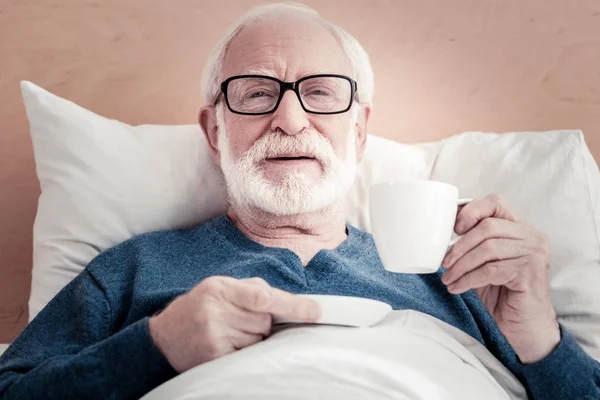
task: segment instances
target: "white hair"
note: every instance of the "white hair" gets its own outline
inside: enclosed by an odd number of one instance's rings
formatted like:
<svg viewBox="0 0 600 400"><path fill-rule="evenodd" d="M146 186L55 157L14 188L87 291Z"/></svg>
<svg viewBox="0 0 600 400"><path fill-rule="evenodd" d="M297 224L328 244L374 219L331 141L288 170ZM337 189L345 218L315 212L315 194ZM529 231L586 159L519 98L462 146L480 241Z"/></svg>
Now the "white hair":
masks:
<svg viewBox="0 0 600 400"><path fill-rule="evenodd" d="M256 22L275 17L301 13L317 21L330 31L340 43L344 52L349 59L352 69L353 77L357 82L357 93L359 101L371 104L374 88L374 77L368 54L356 39L343 29L322 17L316 10L299 3L274 3L255 7L251 9L232 24L225 32L212 51L205 65L202 77L202 96L205 104L211 104L215 102L220 90L220 76L224 61L226 52L230 44L236 37L242 29Z"/></svg>

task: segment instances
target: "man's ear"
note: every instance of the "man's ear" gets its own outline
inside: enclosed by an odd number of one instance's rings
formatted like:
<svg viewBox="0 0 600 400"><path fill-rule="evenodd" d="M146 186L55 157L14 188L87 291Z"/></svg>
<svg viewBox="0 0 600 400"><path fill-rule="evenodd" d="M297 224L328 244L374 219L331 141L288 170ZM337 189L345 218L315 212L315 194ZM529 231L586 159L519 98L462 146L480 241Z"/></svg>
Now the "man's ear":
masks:
<svg viewBox="0 0 600 400"><path fill-rule="evenodd" d="M220 166L220 156L218 146L218 127L216 115L216 110L215 106L204 106L199 110L198 121L205 136L215 163Z"/></svg>
<svg viewBox="0 0 600 400"><path fill-rule="evenodd" d="M366 147L367 137L367 126L369 118L371 113L372 107L369 103L360 103L359 106L360 107L358 116L356 124L356 128L357 138L356 142L357 162L361 162L364 156L365 151Z"/></svg>

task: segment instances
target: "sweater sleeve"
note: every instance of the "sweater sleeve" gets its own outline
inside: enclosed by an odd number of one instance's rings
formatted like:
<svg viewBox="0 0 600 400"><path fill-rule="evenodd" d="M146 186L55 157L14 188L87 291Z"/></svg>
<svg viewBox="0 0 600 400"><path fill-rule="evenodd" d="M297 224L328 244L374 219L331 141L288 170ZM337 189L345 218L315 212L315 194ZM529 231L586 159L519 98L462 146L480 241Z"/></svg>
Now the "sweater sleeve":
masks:
<svg viewBox="0 0 600 400"><path fill-rule="evenodd" d="M109 303L104 292L90 273L86 269L56 296L28 326L0 358L0 400L23 399L60 399L75 398L98 399L137 399L155 387L173 377L176 373L154 343L149 333L147 316L115 333L111 331L111 315Z"/></svg>
<svg viewBox="0 0 600 400"><path fill-rule="evenodd" d="M561 326L561 341L555 350L544 359L534 364L521 364L521 370L535 400L585 400L600 399L600 364L584 352L572 335Z"/></svg>

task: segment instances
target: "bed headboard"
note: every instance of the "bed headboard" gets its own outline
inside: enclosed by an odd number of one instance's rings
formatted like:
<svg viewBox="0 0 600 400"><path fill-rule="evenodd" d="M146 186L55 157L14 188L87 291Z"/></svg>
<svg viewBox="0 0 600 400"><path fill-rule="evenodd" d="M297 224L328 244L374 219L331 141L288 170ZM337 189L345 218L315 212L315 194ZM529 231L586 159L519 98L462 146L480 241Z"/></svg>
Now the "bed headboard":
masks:
<svg viewBox="0 0 600 400"><path fill-rule="evenodd" d="M577 3L539 0L524 2L458 0L451 2L412 0L396 2L384 0L308 0L304 2L353 33L371 55L377 83L370 133L404 142L432 141L468 130L496 131L582 128L597 161L600 153L600 6L596 0L584 0ZM264 2L252 0L193 1L77 0L48 0L43 2L7 0L0 7L0 212L0 343L10 341L26 326L32 252L32 229L39 190L26 118L19 91L19 80L26 79L101 114L133 124L148 123L176 124L194 123L200 103L199 78L205 59L223 29L249 7Z"/></svg>

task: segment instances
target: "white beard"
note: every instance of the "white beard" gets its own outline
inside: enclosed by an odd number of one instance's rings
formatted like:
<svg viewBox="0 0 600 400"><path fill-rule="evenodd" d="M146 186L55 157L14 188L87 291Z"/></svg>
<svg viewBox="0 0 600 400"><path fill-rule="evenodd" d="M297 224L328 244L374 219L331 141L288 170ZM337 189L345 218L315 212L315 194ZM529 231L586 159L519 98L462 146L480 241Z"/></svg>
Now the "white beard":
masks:
<svg viewBox="0 0 600 400"><path fill-rule="evenodd" d="M344 160L337 156L328 140L313 130L308 128L306 132L291 136L281 133L271 132L264 135L235 161L230 148L224 121L223 108L217 106L218 139L221 167L224 174L230 200L234 206L256 208L274 215L285 216L317 212L341 203L352 186L356 174L357 162L355 145L357 112L353 112L349 129L347 133L346 152ZM275 183L263 175L260 165L267 157L292 152L307 153L313 155L321 164L323 171L322 177L315 179L298 170L291 171Z"/></svg>

